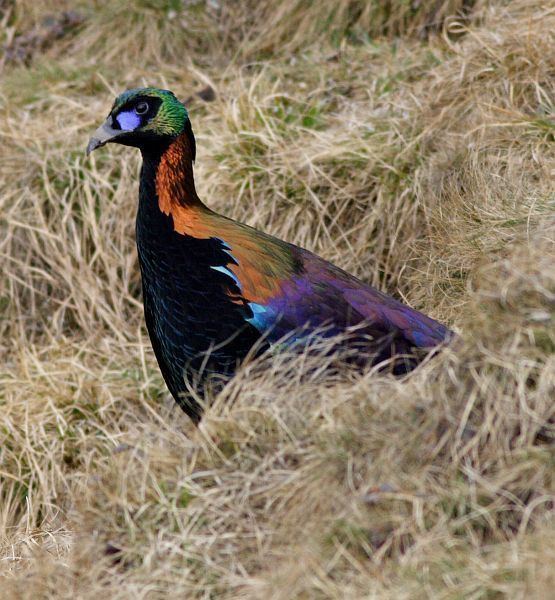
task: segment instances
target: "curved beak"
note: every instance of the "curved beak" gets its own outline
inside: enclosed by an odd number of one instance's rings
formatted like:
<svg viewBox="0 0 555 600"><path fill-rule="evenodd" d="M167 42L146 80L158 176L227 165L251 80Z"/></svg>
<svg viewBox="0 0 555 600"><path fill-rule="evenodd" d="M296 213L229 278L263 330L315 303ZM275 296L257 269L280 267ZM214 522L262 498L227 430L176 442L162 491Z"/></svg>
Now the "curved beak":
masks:
<svg viewBox="0 0 555 600"><path fill-rule="evenodd" d="M90 139L86 149L87 156L93 151L98 148L113 140L120 135L127 132L120 129L114 129L112 125L113 121L110 115L105 122L94 132Z"/></svg>

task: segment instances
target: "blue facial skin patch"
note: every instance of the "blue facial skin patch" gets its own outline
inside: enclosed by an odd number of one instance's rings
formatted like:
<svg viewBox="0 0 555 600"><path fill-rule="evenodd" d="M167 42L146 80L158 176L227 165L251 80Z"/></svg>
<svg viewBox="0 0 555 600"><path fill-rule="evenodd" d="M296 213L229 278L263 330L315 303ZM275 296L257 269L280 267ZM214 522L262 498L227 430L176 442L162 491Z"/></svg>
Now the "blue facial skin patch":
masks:
<svg viewBox="0 0 555 600"><path fill-rule="evenodd" d="M117 115L116 119L120 126L122 130L130 131L136 129L141 123L141 119L139 115L132 111L125 111Z"/></svg>

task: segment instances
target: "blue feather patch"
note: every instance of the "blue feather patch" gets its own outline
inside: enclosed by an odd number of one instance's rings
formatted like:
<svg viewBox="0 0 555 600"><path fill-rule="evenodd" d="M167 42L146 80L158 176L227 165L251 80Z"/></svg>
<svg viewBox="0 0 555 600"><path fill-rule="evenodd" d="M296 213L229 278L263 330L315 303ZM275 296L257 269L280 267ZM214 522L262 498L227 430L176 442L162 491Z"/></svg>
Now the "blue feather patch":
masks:
<svg viewBox="0 0 555 600"><path fill-rule="evenodd" d="M273 312L270 308L257 303L250 302L249 306L253 314L253 317L246 320L249 322L259 330L264 331L270 324L273 316Z"/></svg>

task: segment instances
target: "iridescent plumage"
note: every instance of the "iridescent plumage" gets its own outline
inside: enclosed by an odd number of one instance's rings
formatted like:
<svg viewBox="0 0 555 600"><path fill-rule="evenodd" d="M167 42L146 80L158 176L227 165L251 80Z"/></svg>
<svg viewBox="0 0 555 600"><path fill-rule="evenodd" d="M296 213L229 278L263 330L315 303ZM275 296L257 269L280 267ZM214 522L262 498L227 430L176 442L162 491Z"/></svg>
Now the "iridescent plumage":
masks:
<svg viewBox="0 0 555 600"><path fill-rule="evenodd" d="M369 286L312 253L213 212L201 202L195 190L192 167L195 155L195 142L186 110L171 92L147 88L125 92L117 99L107 121L90 141L89 150L111 141L140 147L143 157L136 233L142 278L146 322L155 353L170 391L186 412L197 422L202 411L185 383L186 378L200 393L208 374L230 375L254 348L261 352L277 344L300 344L314 332L321 336L331 336L348 331L354 332L342 342L343 346L356 348L362 362L380 363L392 359L392 371L398 373L407 372L417 364L419 350L437 347L452 335L443 325ZM122 123L136 125L128 130ZM135 116L129 116L140 112L139 125Z"/></svg>

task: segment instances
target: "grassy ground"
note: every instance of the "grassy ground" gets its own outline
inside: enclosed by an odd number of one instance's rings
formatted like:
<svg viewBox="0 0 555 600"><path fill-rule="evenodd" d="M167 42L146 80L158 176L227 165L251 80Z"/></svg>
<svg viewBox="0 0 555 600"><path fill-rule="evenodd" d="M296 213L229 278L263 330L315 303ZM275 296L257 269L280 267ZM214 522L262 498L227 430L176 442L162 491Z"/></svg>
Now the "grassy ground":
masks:
<svg viewBox="0 0 555 600"><path fill-rule="evenodd" d="M425 2L341 0L246 2L151 0L101 2L1 1L3 57L0 90L0 569L2 598L364 598L548 598L555 584L554 471L555 326L555 210L552 181L555 170L555 4L530 0ZM86 160L83 152L90 133L104 119L116 92L145 83L169 87L188 101L198 146L197 189L209 206L312 250L457 329L463 341L401 382L375 373L313 376L325 360L283 357L245 368L214 401L197 431L168 397L144 329L134 236L139 156L130 149L109 147ZM196 93L210 85L217 96L207 103ZM78 14L60 16L65 7Z"/></svg>

